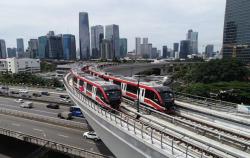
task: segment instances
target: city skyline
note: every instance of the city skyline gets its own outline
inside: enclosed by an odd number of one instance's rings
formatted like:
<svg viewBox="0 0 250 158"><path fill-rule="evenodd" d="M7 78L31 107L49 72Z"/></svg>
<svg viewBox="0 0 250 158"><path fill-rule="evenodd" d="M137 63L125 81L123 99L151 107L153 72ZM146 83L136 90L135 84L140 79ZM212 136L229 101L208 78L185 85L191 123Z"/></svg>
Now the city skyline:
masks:
<svg viewBox="0 0 250 158"><path fill-rule="evenodd" d="M4 25L0 25L0 38L6 40L7 47L15 47L15 38L24 38L25 48L27 47L27 41L32 38L36 38L41 35L51 30L65 34L71 34L76 35L76 41L78 41L78 16L79 12L85 11L89 13L90 26L97 25L101 25L118 24L120 28L120 36L128 39L128 51L134 50L134 41L135 37L148 37L157 48L161 48L164 44L171 48L173 42L179 42L185 38L186 32L189 28L199 32L199 49L204 50L204 46L208 44L215 44L215 49L221 46L223 35L223 29L225 5L225 0L218 2L214 0L205 0L197 2L196 0L192 0L187 3L183 0L178 0L178 2L171 0L166 1L160 0L156 2L146 1L136 0L138 1L122 1L118 3L112 0L100 2L94 1L91 2L75 0L71 1L63 0L62 4L56 3L59 1L44 1L41 7L37 2L26 0L21 3L14 0L7 2L0 2L0 7L4 13L3 15ZM19 15L18 11L20 7L17 6L27 7L39 10L32 12L32 16L26 19L22 17L22 21L18 20L15 15ZM32 10L24 12L22 8L21 16L25 17L30 15ZM196 9L182 11L186 7L191 7ZM41 14L41 9L49 10ZM8 8L8 12L4 12L6 7ZM111 9L111 14L107 11ZM77 48L79 48L79 44L77 42ZM146 6L147 11L144 10Z"/></svg>

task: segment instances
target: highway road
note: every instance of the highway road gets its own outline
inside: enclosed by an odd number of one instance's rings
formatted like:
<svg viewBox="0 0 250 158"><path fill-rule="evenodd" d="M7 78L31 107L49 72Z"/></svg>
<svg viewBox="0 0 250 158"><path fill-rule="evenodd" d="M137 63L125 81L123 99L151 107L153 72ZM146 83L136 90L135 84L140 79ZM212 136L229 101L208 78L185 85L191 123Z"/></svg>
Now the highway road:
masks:
<svg viewBox="0 0 250 158"><path fill-rule="evenodd" d="M56 142L66 144L75 147L83 149L102 154L106 155L113 156L112 154L106 146L100 141L96 142L92 140L84 139L82 136L83 132L90 130L88 128L84 131L64 127L45 123L40 122L26 119L14 117L13 116L3 115L0 114L0 127L23 133L37 137L48 139Z"/></svg>
<svg viewBox="0 0 250 158"><path fill-rule="evenodd" d="M0 107L1 107L14 110L36 114L42 115L45 116L53 117L57 117L58 113L65 111L69 111L69 107L65 106L60 106L60 109L50 109L46 107L48 103L34 102L33 101L33 106L35 106L31 109L23 108L20 107L20 103L15 102L15 100L14 98L10 98L0 97ZM82 123L86 123L86 120L83 118L81 118L73 117L72 121L80 122Z"/></svg>

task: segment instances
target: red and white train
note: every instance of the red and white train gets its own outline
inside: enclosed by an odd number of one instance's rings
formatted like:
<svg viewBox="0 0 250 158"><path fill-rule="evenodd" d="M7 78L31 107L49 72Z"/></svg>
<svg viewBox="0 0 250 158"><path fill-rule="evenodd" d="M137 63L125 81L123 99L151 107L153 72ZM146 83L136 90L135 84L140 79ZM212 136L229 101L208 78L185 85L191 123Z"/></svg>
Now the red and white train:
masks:
<svg viewBox="0 0 250 158"><path fill-rule="evenodd" d="M130 78L120 77L108 75L107 73L104 73L93 70L90 66L88 70L85 69L85 72L89 73L94 76L97 76L104 79L106 81L108 81L120 86L121 88L123 98L124 97L134 101L138 100L141 102L140 103L146 106L162 112L170 113L174 113L175 109L174 100L174 94L172 90L169 87L157 85L149 82L140 82L139 87L139 92L138 89L138 81ZM138 98L138 92L139 94L139 99Z"/></svg>
<svg viewBox="0 0 250 158"><path fill-rule="evenodd" d="M71 70L71 73L73 77L73 86L86 96L98 103L98 104L104 108L112 110L113 109L119 109L121 102L121 91L120 87L112 83L105 81L104 80L90 75L85 73L79 73L73 70Z"/></svg>

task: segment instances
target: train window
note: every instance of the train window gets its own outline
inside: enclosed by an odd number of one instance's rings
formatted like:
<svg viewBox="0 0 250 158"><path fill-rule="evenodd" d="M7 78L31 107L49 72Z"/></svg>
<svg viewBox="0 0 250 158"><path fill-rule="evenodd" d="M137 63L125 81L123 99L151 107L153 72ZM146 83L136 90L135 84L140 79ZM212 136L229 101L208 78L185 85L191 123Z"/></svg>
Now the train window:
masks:
<svg viewBox="0 0 250 158"><path fill-rule="evenodd" d="M137 89L139 89L135 86L129 85L128 83L127 87L127 91L132 93L137 94Z"/></svg>
<svg viewBox="0 0 250 158"><path fill-rule="evenodd" d="M87 89L90 93L92 90L92 84L91 86L88 82L87 85Z"/></svg>
<svg viewBox="0 0 250 158"><path fill-rule="evenodd" d="M80 80L79 83L80 86L83 86L84 85L84 81Z"/></svg>
<svg viewBox="0 0 250 158"><path fill-rule="evenodd" d="M101 93L100 89L97 89L96 95L101 99L104 100L104 98L102 92Z"/></svg>
<svg viewBox="0 0 250 158"><path fill-rule="evenodd" d="M145 97L149 99L154 101L155 102L159 104L159 100L157 96L153 91L147 90L146 89L145 96Z"/></svg>
<svg viewBox="0 0 250 158"><path fill-rule="evenodd" d="M121 82L114 80L113 83L117 85L121 86Z"/></svg>

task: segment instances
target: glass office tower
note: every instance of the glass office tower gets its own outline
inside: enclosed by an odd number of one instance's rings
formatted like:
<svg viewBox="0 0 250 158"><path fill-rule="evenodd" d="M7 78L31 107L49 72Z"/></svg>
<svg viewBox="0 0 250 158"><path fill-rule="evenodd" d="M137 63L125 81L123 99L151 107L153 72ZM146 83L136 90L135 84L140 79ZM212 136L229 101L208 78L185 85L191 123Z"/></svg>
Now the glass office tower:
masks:
<svg viewBox="0 0 250 158"><path fill-rule="evenodd" d="M245 63L249 63L250 61L250 1L248 0L227 0L226 5L225 20L224 27L223 48L223 58L228 59L232 58L236 58L240 60Z"/></svg>

